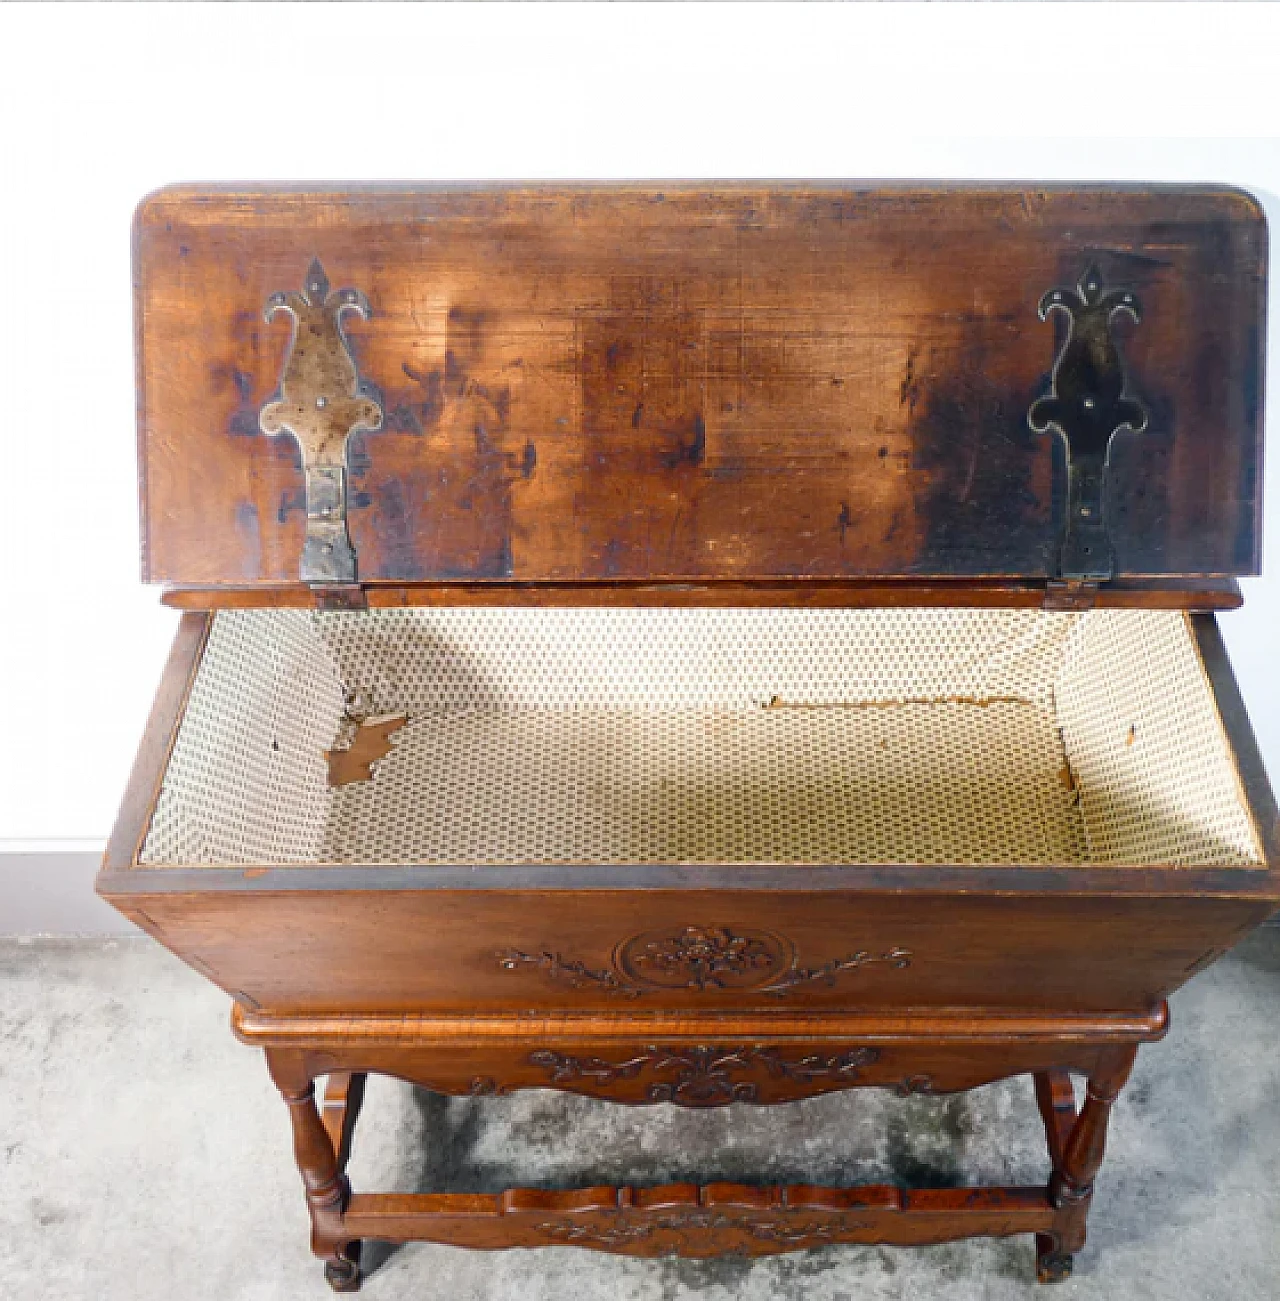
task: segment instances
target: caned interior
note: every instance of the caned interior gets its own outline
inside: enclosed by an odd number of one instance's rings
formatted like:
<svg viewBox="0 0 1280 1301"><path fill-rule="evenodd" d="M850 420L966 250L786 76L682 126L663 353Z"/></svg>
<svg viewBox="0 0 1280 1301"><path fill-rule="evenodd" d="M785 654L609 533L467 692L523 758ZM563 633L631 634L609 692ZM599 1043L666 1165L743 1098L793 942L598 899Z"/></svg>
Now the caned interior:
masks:
<svg viewBox="0 0 1280 1301"><path fill-rule="evenodd" d="M140 860L146 864L293 863L821 863L1257 865L1261 856L1214 701L1186 617L1176 612L645 610L404 609L348 613L256 610L218 613L197 673ZM368 780L330 788L325 753L350 739L345 701L356 700L356 713L408 715Z"/></svg>

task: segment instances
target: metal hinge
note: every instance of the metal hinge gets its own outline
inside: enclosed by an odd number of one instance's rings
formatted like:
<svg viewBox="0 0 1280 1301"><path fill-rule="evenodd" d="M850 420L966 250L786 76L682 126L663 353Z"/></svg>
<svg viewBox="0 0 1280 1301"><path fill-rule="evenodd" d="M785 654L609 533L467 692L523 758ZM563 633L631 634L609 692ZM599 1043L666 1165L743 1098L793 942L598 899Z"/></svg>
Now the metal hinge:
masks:
<svg viewBox="0 0 1280 1301"><path fill-rule="evenodd" d="M310 264L302 292L276 293L268 299L264 312L268 321L280 310L292 317L293 329L276 394L260 409L260 429L267 435L291 434L301 451L305 487L306 533L300 564L300 579L318 587L351 587L357 583L357 557L349 536L346 450L349 436L360 430L373 432L382 427L383 409L371 388L362 381L341 328L341 318L349 310L369 319L371 308L363 293L351 288L333 291L318 258Z"/></svg>
<svg viewBox="0 0 1280 1301"><path fill-rule="evenodd" d="M1086 611L1095 608L1099 587L1099 582L1086 579L1072 578L1068 579L1052 579L1047 582L1042 608L1051 611Z"/></svg>
<svg viewBox="0 0 1280 1301"><path fill-rule="evenodd" d="M315 583L310 586L315 600L315 609L323 611L364 611L369 608L365 589L358 584L331 584Z"/></svg>
<svg viewBox="0 0 1280 1301"><path fill-rule="evenodd" d="M1045 321L1054 310L1065 313L1069 321L1068 336L1054 364L1050 393L1032 403L1027 416L1030 427L1039 434L1055 429L1065 444L1068 476L1065 525L1055 571L1066 589L1061 598L1072 604L1046 604L1047 608L1089 608L1074 602L1085 599L1085 590L1114 577L1114 554L1104 512L1111 445L1115 436L1125 430L1140 434L1147 427L1148 415L1142 404L1126 393L1127 380L1111 330L1111 319L1120 312L1141 320L1137 295L1126 289L1104 289L1099 269L1089 265L1073 289L1051 289L1040 299L1039 316Z"/></svg>

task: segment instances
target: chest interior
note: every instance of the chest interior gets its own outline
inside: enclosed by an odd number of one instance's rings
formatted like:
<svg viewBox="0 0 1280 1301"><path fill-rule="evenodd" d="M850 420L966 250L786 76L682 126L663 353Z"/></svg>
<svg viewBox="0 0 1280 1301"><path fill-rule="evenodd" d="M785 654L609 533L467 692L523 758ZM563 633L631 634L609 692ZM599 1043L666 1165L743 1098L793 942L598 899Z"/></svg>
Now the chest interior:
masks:
<svg viewBox="0 0 1280 1301"><path fill-rule="evenodd" d="M335 613L296 610L219 612L214 619L140 858L143 865L241 863L601 864L699 863L1260 865L1261 853L1187 616L1171 611L864 610L860 611L421 608ZM331 784L331 756L357 743L359 722L393 721L355 780Z"/></svg>

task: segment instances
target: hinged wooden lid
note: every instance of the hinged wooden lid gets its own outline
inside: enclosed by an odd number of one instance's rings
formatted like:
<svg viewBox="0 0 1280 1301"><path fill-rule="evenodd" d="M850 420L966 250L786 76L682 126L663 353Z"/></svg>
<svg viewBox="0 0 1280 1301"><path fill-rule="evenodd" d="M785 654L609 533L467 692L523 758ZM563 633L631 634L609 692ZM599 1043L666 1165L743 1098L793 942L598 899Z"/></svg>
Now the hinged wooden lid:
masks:
<svg viewBox="0 0 1280 1301"><path fill-rule="evenodd" d="M165 189L142 203L134 230L145 577L184 588L322 583L835 582L863 579L1161 580L1257 572L1266 225L1253 198L1224 188L650 185L582 186Z"/></svg>

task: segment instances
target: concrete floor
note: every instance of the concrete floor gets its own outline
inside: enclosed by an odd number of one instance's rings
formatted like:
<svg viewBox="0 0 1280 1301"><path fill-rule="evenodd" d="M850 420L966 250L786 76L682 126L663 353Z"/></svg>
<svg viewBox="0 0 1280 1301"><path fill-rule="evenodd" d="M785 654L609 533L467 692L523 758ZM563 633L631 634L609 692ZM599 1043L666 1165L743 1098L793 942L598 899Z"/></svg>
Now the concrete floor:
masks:
<svg viewBox="0 0 1280 1301"><path fill-rule="evenodd" d="M283 1112L256 1054L231 1040L224 996L147 940L0 940L0 1296L107 1301L270 1301L330 1295L307 1248L307 1225ZM1045 1293L1034 1284L1030 1238L911 1250L839 1247L759 1261L635 1261L562 1248L489 1254L423 1245L374 1251L368 1298L659 1301L851 1301L866 1298L1151 1298L1280 1298L1280 983L1280 928L1261 931L1176 997L1170 1038L1145 1050L1113 1118L1111 1147L1094 1205L1091 1238L1071 1281ZM1014 1080L955 1098L902 1100L876 1092L850 1092L783 1108L692 1113L664 1107L636 1111L540 1090L505 1099L447 1100L390 1081L371 1081L351 1170L356 1187L482 1191L510 1183L647 1182L679 1177L951 1183L979 1180L1040 1181L1048 1167L1029 1080Z"/></svg>

